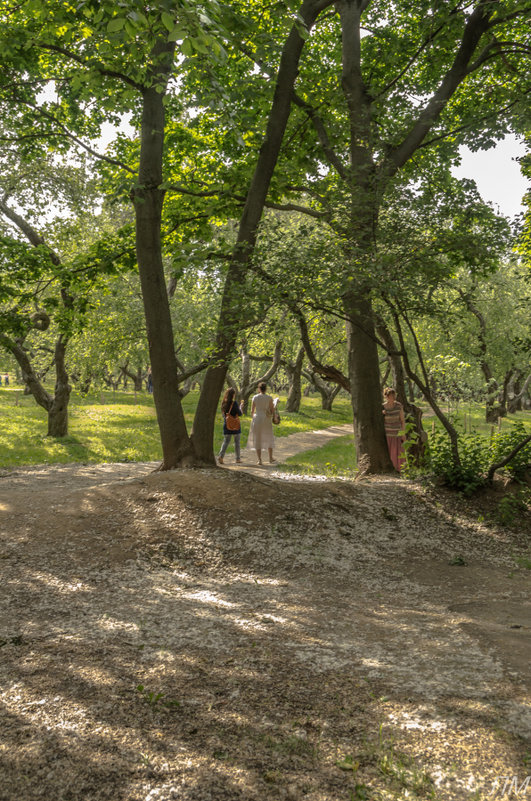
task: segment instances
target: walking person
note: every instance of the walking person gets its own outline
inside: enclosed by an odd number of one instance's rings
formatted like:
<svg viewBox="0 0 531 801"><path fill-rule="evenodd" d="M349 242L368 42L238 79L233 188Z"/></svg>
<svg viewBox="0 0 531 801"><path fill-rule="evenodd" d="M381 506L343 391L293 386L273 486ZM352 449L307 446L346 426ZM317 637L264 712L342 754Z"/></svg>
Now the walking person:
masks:
<svg viewBox="0 0 531 801"><path fill-rule="evenodd" d="M399 472L405 463L405 459L403 447L405 426L405 418L402 404L396 400L396 392L393 388L387 387L384 392L385 401L382 408L384 416L384 424L389 454L394 467Z"/></svg>
<svg viewBox="0 0 531 801"><path fill-rule="evenodd" d="M267 384L262 382L258 385L259 393L253 397L251 410L252 420L252 424L249 439L252 440L252 446L256 451L258 464L262 465L261 453L263 449L267 449L269 454L269 462L274 464L276 460L273 457L274 439L272 422L275 411L274 403L272 397L266 394Z"/></svg>
<svg viewBox="0 0 531 801"><path fill-rule="evenodd" d="M240 439L241 433L241 428L240 419L242 412L239 405L235 400L235 389L229 388L225 393L221 405L224 421L223 429L224 439L218 457L218 462L223 465L226 451L232 436L234 439L234 443L236 459L236 463L241 463Z"/></svg>

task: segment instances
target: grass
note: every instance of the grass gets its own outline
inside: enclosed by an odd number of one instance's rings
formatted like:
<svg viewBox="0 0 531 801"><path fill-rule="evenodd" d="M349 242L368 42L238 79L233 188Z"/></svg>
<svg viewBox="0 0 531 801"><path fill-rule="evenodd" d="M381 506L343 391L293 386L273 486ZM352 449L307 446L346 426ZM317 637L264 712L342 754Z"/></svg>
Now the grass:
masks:
<svg viewBox="0 0 531 801"><path fill-rule="evenodd" d="M466 431L472 433L490 437L493 430L498 430L498 426L485 422L485 406L475 403L460 405L457 410L453 410L450 415L450 419L459 433L464 433L466 416ZM522 422L531 431L531 410L519 412L500 419L501 432L508 431L514 423ZM442 424L434 415L427 405L421 403L420 406L424 412L423 422L425 430L430 434L434 427L437 430L444 430ZM443 405L443 410L446 414L446 409Z"/></svg>
<svg viewBox="0 0 531 801"><path fill-rule="evenodd" d="M0 388L0 468L6 468L27 465L81 462L92 463L134 461L155 461L161 459L162 454L153 398L150 394L119 391L94 392L83 398L75 391L71 395L68 437L57 439L47 437L47 413L36 404L32 396L24 395L21 387ZM304 398L299 413L288 414L282 411L286 398L280 400L281 425L275 428L275 435L281 437L294 433L343 424L353 420L349 398L336 399L332 413L320 410L320 398ZM190 430L199 393L191 392L183 400L185 418ZM214 442L216 451L220 446L222 439L222 414L217 416ZM242 444L246 443L250 422L247 416L242 421Z"/></svg>
<svg viewBox="0 0 531 801"><path fill-rule="evenodd" d="M71 398L69 436L59 439L47 438L47 416L31 396L23 395L21 387L0 388L0 467L76 462L89 463L160 460L162 456L158 429L152 395L145 393L98 391L83 397L74 391ZM351 434L336 439L324 446L290 458L282 468L288 472L311 475L353 478L356 466L353 438ZM349 398L336 398L332 412L322 411L319 397L304 398L299 413L284 413L285 398L280 397L281 424L275 428L275 437L285 437L291 434L352 422L352 413ZM464 417L466 413L467 428L486 437L490 437L492 426L484 422L484 408L478 404L462 406L454 418L458 431L464 431ZM502 432L520 420L531 431L531 410L504 418L501 424ZM185 418L190 430L198 396L198 392L191 392L183 400ZM222 441L222 419L217 415L214 445L217 452ZM442 425L433 417L425 417L424 426L428 433ZM246 443L250 422L248 416L242 419L242 446Z"/></svg>
<svg viewBox="0 0 531 801"><path fill-rule="evenodd" d="M335 439L321 447L300 453L293 457L289 458L280 467L282 471L303 475L324 475L331 478L336 477L354 478L356 470L356 456L353 435L346 435Z"/></svg>

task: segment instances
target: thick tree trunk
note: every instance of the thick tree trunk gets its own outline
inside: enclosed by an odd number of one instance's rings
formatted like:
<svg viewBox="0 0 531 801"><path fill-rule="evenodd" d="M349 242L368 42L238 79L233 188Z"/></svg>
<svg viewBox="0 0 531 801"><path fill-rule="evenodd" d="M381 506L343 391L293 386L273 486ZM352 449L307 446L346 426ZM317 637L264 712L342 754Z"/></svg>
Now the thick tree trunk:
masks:
<svg viewBox="0 0 531 801"><path fill-rule="evenodd" d="M302 394L301 387L301 381L302 369L305 353L304 347L301 347L294 363L285 362L285 368L289 377L289 391L285 411L288 412L299 412Z"/></svg>
<svg viewBox="0 0 531 801"><path fill-rule="evenodd" d="M349 321L347 325L347 334L351 396L354 419L354 434L358 464L366 473L380 473L395 472L390 458L385 434L380 387L379 362L371 303L368 298L358 297L349 292L343 299L343 306Z"/></svg>
<svg viewBox="0 0 531 801"><path fill-rule="evenodd" d="M272 104L263 141L240 221L237 240L227 274L223 294L214 354L215 365L207 370L194 419L193 430L194 448L203 461L214 464L213 441L214 423L219 399L225 380L227 368L236 343L245 297L242 291L245 275L249 268L256 241L258 230L274 170L276 166L290 113L295 83L299 70L299 63L306 36L301 34L301 25L310 31L320 12L333 5L333 0L303 0L297 22L292 27L282 51Z"/></svg>
<svg viewBox="0 0 531 801"><path fill-rule="evenodd" d="M153 381L153 393L163 452L162 470L194 464L194 456L183 413L178 382L173 333L163 265L161 245L161 219L164 193L161 188L165 117L163 100L164 93L156 90L164 87L171 69L174 45L164 42L155 51L156 66L153 71L153 86L143 89L141 142L138 183L133 195L136 223L136 248L146 321L148 342Z"/></svg>

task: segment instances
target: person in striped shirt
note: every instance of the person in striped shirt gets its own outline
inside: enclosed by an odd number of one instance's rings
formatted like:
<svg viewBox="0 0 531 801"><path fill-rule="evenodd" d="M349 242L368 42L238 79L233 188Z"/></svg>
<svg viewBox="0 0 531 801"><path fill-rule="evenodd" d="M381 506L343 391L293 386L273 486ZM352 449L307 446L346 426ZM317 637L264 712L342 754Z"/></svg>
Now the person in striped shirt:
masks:
<svg viewBox="0 0 531 801"><path fill-rule="evenodd" d="M385 401L382 408L384 416L384 421L385 431L390 457L395 469L399 472L405 463L405 459L403 447L405 428L405 418L402 404L396 400L396 392L393 388L389 387L384 390L384 395Z"/></svg>

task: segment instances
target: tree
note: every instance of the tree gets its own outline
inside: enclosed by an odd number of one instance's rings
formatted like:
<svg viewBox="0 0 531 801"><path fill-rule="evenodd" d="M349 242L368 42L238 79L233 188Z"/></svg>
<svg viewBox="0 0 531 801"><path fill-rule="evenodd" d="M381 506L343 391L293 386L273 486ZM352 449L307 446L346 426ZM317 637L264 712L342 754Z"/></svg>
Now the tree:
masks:
<svg viewBox="0 0 531 801"><path fill-rule="evenodd" d="M329 16L305 63L295 98L299 110L299 143L306 158L280 171L287 179L277 184L277 191L288 198L306 197L313 213L319 209L337 234L343 262L341 300L347 327L350 382L358 453L366 458L370 472L390 469L381 420L377 340L374 328L373 301L374 277L380 275L378 255L375 250L380 215L388 193L431 172L431 179L443 176L452 160L458 159L457 146L466 142L475 148L488 146L519 120L529 88L525 75L527 60L526 21L531 11L530 3L478 0L474 4L418 2L413 12L410 3L394 3L391 14L386 3L367 0L342 0L336 4L337 16ZM305 114L314 131L314 147L305 137L309 129L300 120ZM337 85L334 73L339 57L342 64L341 86ZM343 95L343 109L334 100L340 90Z"/></svg>
<svg viewBox="0 0 531 801"><path fill-rule="evenodd" d="M57 2L53 4L32 0L29 17L27 7L19 7L5 17L4 50L9 67L3 89L4 100L22 110L14 137L20 142L42 137L63 145L67 140L83 146L80 136L95 133L106 114L116 121L120 112L131 109L139 118L141 132L138 168L105 156L106 163L121 166L129 176L138 176L131 190L136 219L136 247L144 303L156 408L163 449L163 468L189 464L214 464L212 440L217 402L235 344L240 313L245 304L238 289L246 269L289 114L292 91L305 38L318 15L330 2L306 0L288 35L280 61L279 73L264 141L247 196L234 253L226 275L215 345L204 381L191 436L188 437L181 405L173 338L165 281L161 239L161 223L165 188L163 180L165 113L170 97L169 85L177 67L175 56L177 40L185 57L196 52L218 54L223 51L211 31L219 27L221 6L214 0L193 4L183 0L177 8L164 1L147 11L141 3L131 0L118 10L109 1L95 7L90 0L83 1L74 9ZM62 101L50 109L38 101L39 90L52 78ZM94 114L80 117L90 99L98 100ZM19 73L23 68L32 79L21 84Z"/></svg>
<svg viewBox="0 0 531 801"><path fill-rule="evenodd" d="M68 344L80 324L100 275L108 267L90 246L90 238L84 229L83 220L88 214L79 212L81 205L89 206L93 198L90 182L85 181L83 169L72 167L63 168L46 160L26 166L7 152L0 177L0 273L2 278L0 297L0 345L11 353L19 365L23 380L37 402L48 413L48 435L59 437L68 434L68 406L71 389L66 360ZM62 203L64 212L75 215L58 230L53 222L42 223L45 235L29 220L42 217L46 202L51 196ZM42 380L52 366L55 373L55 385L53 395L48 392ZM48 365L40 372L35 365L43 353ZM78 239L89 239L81 253L78 248Z"/></svg>

